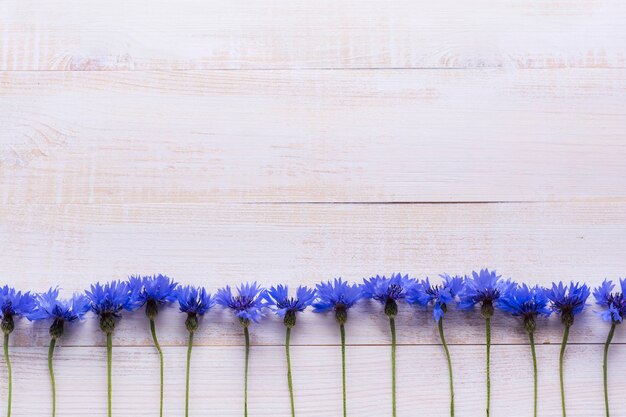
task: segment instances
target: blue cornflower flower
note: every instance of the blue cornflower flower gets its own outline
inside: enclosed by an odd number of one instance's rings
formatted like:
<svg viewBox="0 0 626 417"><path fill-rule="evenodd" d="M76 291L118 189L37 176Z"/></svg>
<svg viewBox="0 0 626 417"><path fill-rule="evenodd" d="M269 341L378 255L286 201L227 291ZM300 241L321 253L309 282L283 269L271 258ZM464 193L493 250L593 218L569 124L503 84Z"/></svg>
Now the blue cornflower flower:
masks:
<svg viewBox="0 0 626 417"><path fill-rule="evenodd" d="M130 276L128 282L132 296L136 302L138 307L146 305L146 315L153 320L158 314L158 307L164 304L176 301L176 295L175 291L178 284L168 277L161 274L151 276Z"/></svg>
<svg viewBox="0 0 626 417"><path fill-rule="evenodd" d="M551 302L551 310L560 315L563 323L567 326L571 326L574 322L574 317L578 314L582 312L586 304L587 299L590 294L590 290L588 286L584 284L575 283L571 282L569 287L560 282L558 284L553 283L552 288L547 291L547 295Z"/></svg>
<svg viewBox="0 0 626 417"><path fill-rule="evenodd" d="M405 299L410 289L416 284L416 280L409 278L407 274L403 276L399 273L392 274L390 278L378 275L369 279L364 279L361 287L362 293L364 298L372 299L378 301L385 306L385 314L390 317L396 317L398 310L397 301Z"/></svg>
<svg viewBox="0 0 626 417"><path fill-rule="evenodd" d="M112 364L112 336L115 326L115 319L120 317L123 310L132 311L139 307L136 295L128 282L124 282L117 280L102 285L99 282L91 285L91 289L85 292L90 301L92 311L98 315L100 319L100 328L106 334L107 356L108 388L108 414L112 415L112 380L111 376Z"/></svg>
<svg viewBox="0 0 626 417"><path fill-rule="evenodd" d="M205 288L186 285L188 286L178 286L175 292L176 297L178 301L181 313L182 312L190 314L203 315L211 308L215 305L215 300L210 293L207 292Z"/></svg>
<svg viewBox="0 0 626 417"><path fill-rule="evenodd" d="M396 341L395 318L398 312L398 301L406 298L409 290L416 284L416 280L409 278L408 275L403 276L400 273L396 274L392 274L390 278L378 275L369 279L364 279L361 285L362 297L375 300L384 305L384 312L389 318L391 337L391 355L392 391L392 415L396 416L396 370L395 363Z"/></svg>
<svg viewBox="0 0 626 417"><path fill-rule="evenodd" d="M161 305L172 302L176 300L175 290L178 284L168 277L161 274L151 276L132 276L129 278L128 285L130 289L131 295L138 307L145 305L145 311L146 315L149 319L151 334L160 359L160 373L161 379L160 388L160 416L162 417L163 413L164 372L163 353L157 338L155 320Z"/></svg>
<svg viewBox="0 0 626 417"><path fill-rule="evenodd" d="M295 416L295 405L293 389L290 354L290 341L291 329L296 325L297 312L303 312L306 308L312 304L315 296L315 290L304 286L299 286L296 291L296 297L290 297L288 286L279 284L265 292L263 296L266 302L266 306L275 312L278 316L282 318L286 328L286 337L285 342L287 365L288 370L287 375L292 416Z"/></svg>
<svg viewBox="0 0 626 417"><path fill-rule="evenodd" d="M431 304L434 304L433 317L438 326L439 334L447 360L450 382L450 409L451 415L454 415L454 386L452 370L452 362L451 357L444 334L443 319L449 305L454 302L458 302L458 296L463 290L465 279L464 277L456 276L452 277L447 274L441 274L442 284L436 285L431 284L428 277L421 281L410 290L406 301L411 304L417 304L425 307Z"/></svg>
<svg viewBox="0 0 626 417"><path fill-rule="evenodd" d="M313 305L315 313L324 313L334 309L336 319L339 324L340 330L342 353L342 371L343 393L343 410L344 416L347 415L347 410L345 360L345 326L348 310L364 296L361 286L355 284L351 285L339 278L335 278L334 281L328 281L317 284L317 298Z"/></svg>
<svg viewBox="0 0 626 417"><path fill-rule="evenodd" d="M185 324L189 334L187 357L186 388L186 410L185 415L188 416L189 412L189 388L191 355L193 346L193 339L195 331L198 329L198 316L202 316L212 308L215 304L215 299L202 287L188 286L178 286L175 291L175 294L179 304L180 311L187 314L187 318Z"/></svg>
<svg viewBox="0 0 626 417"><path fill-rule="evenodd" d="M128 283L117 280L102 285L99 282L91 285L91 289L85 292L90 302L91 308L100 318L100 328L106 333L111 333L114 329L115 323L113 318L119 318L123 310L132 311L138 308L138 303L132 292Z"/></svg>
<svg viewBox="0 0 626 417"><path fill-rule="evenodd" d="M588 285L571 282L569 286L564 285L561 281L557 284L553 282L552 288L547 290L547 295L551 302L551 310L561 316L561 321L565 326L559 359L559 368L563 415L566 413L565 406L566 405L563 374L564 360L564 356L568 340L570 327L573 325L575 316L583 311L586 305L586 301L590 294L590 290Z"/></svg>
<svg viewBox="0 0 626 417"><path fill-rule="evenodd" d="M276 314L284 320L284 324L288 327L293 327L296 322L296 313L304 311L307 307L311 305L315 297L315 290L304 286L299 286L296 291L296 297L289 297L288 285L280 285L272 286L269 290L265 292L263 297L266 302L266 306L273 310Z"/></svg>
<svg viewBox="0 0 626 417"><path fill-rule="evenodd" d="M485 329L487 353L486 363L487 389L487 402L486 411L489 416L490 404L490 394L491 390L490 371L491 328L491 318L494 313L494 305L511 284L510 279L505 281L494 271L490 271L487 269L483 269L478 272L472 272L472 277L465 280L465 287L460 296L459 308L464 309L470 309L479 303L481 307L481 314L485 321L486 329Z"/></svg>
<svg viewBox="0 0 626 417"><path fill-rule="evenodd" d="M4 355L8 370L8 388L7 415L11 416L12 382L12 373L9 352L9 338L14 329L14 317L25 317L29 318L35 309L36 305L35 297L29 292L23 293L5 285L4 287L0 288L0 307L1 327L4 334Z"/></svg>
<svg viewBox="0 0 626 417"><path fill-rule="evenodd" d="M29 318L36 309L36 303L35 296L29 292L23 293L5 285L4 287L0 288L0 317L2 321L1 327L4 334L7 335L13 332L14 328L14 317L24 317Z"/></svg>
<svg viewBox="0 0 626 417"><path fill-rule="evenodd" d="M57 339L63 335L65 322L72 323L83 319L85 315L91 308L89 300L85 294L76 293L68 300L59 299L59 288L50 288L47 292L36 295L37 309L30 316L30 320L53 320L49 329L49 333L51 337L48 354L48 361L52 387L52 410L53 417L56 413L56 390L53 366L53 357Z"/></svg>
<svg viewBox="0 0 626 417"><path fill-rule="evenodd" d="M606 309L599 313L604 320L611 322L611 327L606 340L605 344L603 364L604 373L605 407L607 417L610 414L608 390L607 369L608 355L609 347L613 338L617 324L621 324L626 311L626 300L624 300L624 293L626 290L626 279L620 279L621 292L612 292L615 286L613 282L605 279L601 285L594 290L593 294L598 304Z"/></svg>
<svg viewBox="0 0 626 417"><path fill-rule="evenodd" d="M238 295L233 295L230 285L218 290L216 296L216 302L223 307L232 309L236 316L240 319L240 323L247 328L251 320L257 324L263 316L263 307L262 299L265 292L255 281L251 284L247 283L243 284L236 288Z"/></svg>
<svg viewBox="0 0 626 417"><path fill-rule="evenodd" d="M247 400L248 370L250 346L249 327L250 321L259 322L263 315L262 309L264 308L262 300L266 291L260 287L255 281L251 284L247 283L237 287L237 295L233 295L230 285L218 290L216 296L216 303L225 308L230 308L239 319L240 323L243 327L245 342L245 360L244 389L244 415L247 416Z"/></svg>
<svg viewBox="0 0 626 417"><path fill-rule="evenodd" d="M545 289L538 286L530 287L525 284L519 285L514 283L500 296L498 303L498 307L502 310L516 316L522 317L525 329L529 335L529 339L533 364L534 378L534 415L537 416L538 407L537 395L538 397L537 384L537 363L535 347L534 334L536 327L536 318L539 316L548 316L552 313L548 306L549 300Z"/></svg>
<svg viewBox="0 0 626 417"><path fill-rule="evenodd" d="M621 323L626 313L626 301L624 298L624 294L626 291L626 279L620 279L621 292L612 292L615 286L612 281L608 281L605 279L601 285L594 290L593 294L596 300L596 304L606 308L598 314L606 321L610 321L613 323Z"/></svg>
<svg viewBox="0 0 626 417"><path fill-rule="evenodd" d="M178 286L175 292L179 305L180 312L187 313L186 327L189 332L195 332L198 327L198 316L202 316L215 305L215 299L202 287L195 287L187 285L188 286Z"/></svg>
<svg viewBox="0 0 626 417"><path fill-rule="evenodd" d="M46 320L51 319L53 322L50 328L50 334L53 339L62 336L65 322L70 323L81 320L91 308L89 300L85 294L76 293L68 300L59 299L59 288L50 288L47 292L36 295L37 308L30 316L31 320Z"/></svg>
<svg viewBox="0 0 626 417"><path fill-rule="evenodd" d="M411 304L418 304L423 306L434 305L433 313L433 317L436 322L443 318L448 306L452 303L457 301L459 295L463 289L464 283L464 278L459 276L452 277L446 274L440 275L443 280L442 285L431 285L428 277L420 282L412 288L407 297L407 302Z"/></svg>
<svg viewBox="0 0 626 417"><path fill-rule="evenodd" d="M497 275L495 271L490 271L487 269L483 269L478 273L472 271L472 277L465 280L465 285L464 289L460 295L460 301L458 305L460 309L471 309L477 304L481 304L481 313L485 319L493 316L494 310L494 305L503 293L508 289L511 284L511 280L502 280L501 275Z"/></svg>
<svg viewBox="0 0 626 417"><path fill-rule="evenodd" d="M546 289L538 286L530 287L525 284L520 285L512 284L499 299L498 306L503 311L510 313L514 316L519 316L523 318L525 328L528 333L534 333L536 326L535 318L539 316L548 317L552 312L548 305L549 300Z"/></svg>
<svg viewBox="0 0 626 417"><path fill-rule="evenodd" d="M347 311L364 296L361 287L355 284L351 285L339 278L333 280L317 284L317 298L313 305L315 313L323 313L334 309L337 321L341 324L345 323L347 319Z"/></svg>

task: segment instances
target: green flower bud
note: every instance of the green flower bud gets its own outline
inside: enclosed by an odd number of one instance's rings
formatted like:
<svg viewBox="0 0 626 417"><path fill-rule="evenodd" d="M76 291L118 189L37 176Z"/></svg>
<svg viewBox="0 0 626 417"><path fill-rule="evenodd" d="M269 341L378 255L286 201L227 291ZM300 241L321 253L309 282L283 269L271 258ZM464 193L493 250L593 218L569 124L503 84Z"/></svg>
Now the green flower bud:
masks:
<svg viewBox="0 0 626 417"><path fill-rule="evenodd" d="M533 334L536 328L536 324L535 317L533 316L529 316L524 319L524 325L525 329L529 334Z"/></svg>
<svg viewBox="0 0 626 417"><path fill-rule="evenodd" d="M291 328L295 326L296 322L296 312L293 310L288 310L285 315L284 319L284 323L286 327Z"/></svg>
<svg viewBox="0 0 626 417"><path fill-rule="evenodd" d="M59 338L63 335L64 329L64 320L57 318L50 327L49 332L51 338L55 339Z"/></svg>
<svg viewBox="0 0 626 417"><path fill-rule="evenodd" d="M188 313L188 316L185 323L187 329L190 333L194 333L198 328L198 319L196 313Z"/></svg>
<svg viewBox="0 0 626 417"><path fill-rule="evenodd" d="M398 307L397 303L394 299L390 298L389 297L386 301L384 310L386 315L391 318L393 318L397 315L398 311Z"/></svg>
<svg viewBox="0 0 626 417"><path fill-rule="evenodd" d="M481 313L483 317L483 318L487 319L491 318L494 314L494 309L493 304L491 300L488 300L484 301L481 307Z"/></svg>
<svg viewBox="0 0 626 417"><path fill-rule="evenodd" d="M14 319L12 315L5 315L2 319L1 325L3 333L7 335L13 332L15 327L14 323Z"/></svg>
<svg viewBox="0 0 626 417"><path fill-rule="evenodd" d="M574 321L574 315L571 311L565 312L565 310L562 314L561 319L563 324L567 326L569 326L573 325Z"/></svg>
<svg viewBox="0 0 626 417"><path fill-rule="evenodd" d="M108 334L113 332L113 331L115 327L115 321L113 315L109 313L102 315L100 319L100 327L102 331Z"/></svg>
<svg viewBox="0 0 626 417"><path fill-rule="evenodd" d="M345 324L347 320L347 309L345 305L341 304L337 304L335 307L335 317L338 323L341 324Z"/></svg>
<svg viewBox="0 0 626 417"><path fill-rule="evenodd" d="M156 301L152 299L151 299L147 301L146 306L145 312L147 317L151 320L154 320L158 314L158 306Z"/></svg>

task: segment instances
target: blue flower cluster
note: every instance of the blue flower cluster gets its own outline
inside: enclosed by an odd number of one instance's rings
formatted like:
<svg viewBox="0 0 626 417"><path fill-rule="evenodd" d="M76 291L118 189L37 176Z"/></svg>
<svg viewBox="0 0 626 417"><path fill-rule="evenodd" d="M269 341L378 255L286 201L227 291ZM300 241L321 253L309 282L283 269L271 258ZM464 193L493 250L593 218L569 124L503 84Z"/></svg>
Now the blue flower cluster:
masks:
<svg viewBox="0 0 626 417"><path fill-rule="evenodd" d="M574 322L575 316L583 311L591 292L587 284L554 282L550 288L534 287L504 279L493 270L483 269L468 276L441 275L439 283L431 283L429 278L420 280L398 273L367 278L360 284L352 284L340 278L319 283L315 288L299 286L292 295L286 285L277 285L266 289L255 282L241 284L233 289L229 286L219 289L213 297L205 288L180 285L166 275L135 276L102 284L97 282L83 293L74 294L68 299L60 299L58 287L39 294L24 293L8 286L0 287L0 313L1 327L5 337L5 355L8 361L7 340L15 327L14 318L24 317L30 320L50 320L50 362L56 339L62 336L65 324L80 322L90 310L99 317L101 330L106 333L110 373L111 335L118 320L124 311L131 312L143 307L150 322L155 345L161 356L161 369L163 369L162 353L156 337L154 320L161 307L177 302L180 312L187 314L186 325L189 335L187 394L189 390L189 361L194 332L198 329L199 319L217 304L231 311L243 327L246 340L246 379L249 348L248 326L253 323L259 323L268 309L282 319L287 329L286 337L287 355L291 328L296 324L298 314L312 306L314 313L332 312L340 326L342 341L342 357L345 365L345 327L349 310L363 299L370 299L383 306L385 314L389 317L392 336L393 390L393 409L395 413L395 319L401 302L427 309L431 308L447 356L451 382L451 410L454 409L451 360L443 334L443 319L451 306L455 305L462 310L472 310L478 305L482 316L486 321L488 355L489 359L490 319L497 309L522 319L534 349L533 335L538 317L547 317L554 313L559 316L565 328L561 362L569 328ZM615 325L623 321L626 311L626 279L621 279L619 293L611 281L606 280L593 291L596 303L603 308L599 313L603 319L613 324L606 345L611 341ZM161 373L161 393L163 392L163 377ZM109 385L109 405L111 392ZM163 406L161 394L161 413Z"/></svg>
<svg viewBox="0 0 626 417"><path fill-rule="evenodd" d="M460 309L467 310L479 305L484 318L493 316L495 307L530 322L539 316L547 316L553 312L560 316L564 323L571 325L575 316L583 310L590 292L588 285L576 283L554 283L551 288L531 287L504 279L494 271L483 269L468 276L441 275L441 282L435 285L427 278L419 280L397 273L364 279L361 285L351 284L340 278L318 284L316 289L301 286L296 289L295 296L290 296L288 286L278 285L266 290L256 283L245 283L233 289L229 286L222 288L213 296L203 288L179 285L166 275L132 276L126 281L116 280L104 284L95 283L83 294L75 294L69 299L59 299L59 288L53 288L41 294L23 293L7 286L0 288L0 315L5 333L12 331L11 323L14 318L23 316L31 320L51 320L61 323L71 323L81 320L90 309L101 318L104 331L112 331L115 320L125 311L131 312L146 305L146 313L153 318L161 305L178 302L181 311L195 317L203 315L216 304L231 310L243 325L260 322L267 307L289 324L295 321L296 314L311 306L316 313L333 311L338 321L345 323L348 310L362 299L372 299L382 304L387 315L392 317L397 314L398 302L405 301L409 304L425 307L432 306L435 321L442 319L450 305L457 303ZM621 322L626 312L626 302L623 296L626 285L625 279L620 281L622 292L612 292L615 284L605 280L594 292L597 304L606 308L600 314L606 320Z"/></svg>
<svg viewBox="0 0 626 417"><path fill-rule="evenodd" d="M599 313L605 321L610 321L613 323L621 323L626 312L626 300L624 300L624 294L626 291L626 279L620 279L620 286L621 292L613 292L615 285L610 281L605 279L601 285L594 290L594 298L596 299L596 303L605 309Z"/></svg>

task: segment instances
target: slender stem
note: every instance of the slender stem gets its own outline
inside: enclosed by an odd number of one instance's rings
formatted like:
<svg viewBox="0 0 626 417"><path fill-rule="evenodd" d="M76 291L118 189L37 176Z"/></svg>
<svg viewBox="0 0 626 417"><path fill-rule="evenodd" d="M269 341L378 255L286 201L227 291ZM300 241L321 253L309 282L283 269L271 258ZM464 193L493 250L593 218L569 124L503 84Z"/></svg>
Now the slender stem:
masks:
<svg viewBox="0 0 626 417"><path fill-rule="evenodd" d="M343 417L347 417L347 412L346 389L346 379L345 348L345 327L343 323L340 326L341 341L342 355L342 381L343 403Z"/></svg>
<svg viewBox="0 0 626 417"><path fill-rule="evenodd" d="M396 417L396 338L395 319L392 317L390 317L391 343L391 356L392 378L392 416Z"/></svg>
<svg viewBox="0 0 626 417"><path fill-rule="evenodd" d="M53 356L56 343L56 338L51 338L49 349L48 358L48 365L51 383L52 391L52 417L55 417L56 413L56 388L54 372L53 367Z"/></svg>
<svg viewBox="0 0 626 417"><path fill-rule="evenodd" d="M191 358L193 343L194 332L189 331L189 335L188 346L187 357L186 380L186 389L185 412L185 416L188 417L189 413L189 397L190 375L190 368Z"/></svg>
<svg viewBox="0 0 626 417"><path fill-rule="evenodd" d="M291 411L292 417L295 417L295 407L293 391L293 387L291 367L290 352L290 342L291 328L287 326L286 333L286 344L285 342L287 365L288 371L287 375L290 397Z"/></svg>
<svg viewBox="0 0 626 417"><path fill-rule="evenodd" d="M449 350L444 336L443 323L443 318L440 318L438 322L438 326L440 338L446 354L448 364L449 376L450 393L451 397L450 410L450 416L454 417L454 394L453 375L451 358Z"/></svg>
<svg viewBox="0 0 626 417"><path fill-rule="evenodd" d="M490 415L490 400L491 391L490 368L490 359L491 337L491 323L490 318L486 318L486 375L487 395L487 399L486 416L489 417Z"/></svg>
<svg viewBox="0 0 626 417"><path fill-rule="evenodd" d="M8 390L7 411L7 417L11 416L12 392L12 371L11 364L9 356L9 334L5 332L4 339L4 352L5 360L7 365L8 373Z"/></svg>
<svg viewBox="0 0 626 417"><path fill-rule="evenodd" d="M108 389L108 417L112 417L112 333L107 331L107 357Z"/></svg>
<svg viewBox="0 0 626 417"><path fill-rule="evenodd" d="M559 363L560 385L561 392L562 412L562 417L566 417L565 395L563 373L563 363L564 355L568 339L570 325L565 324L565 328L562 343L560 353Z"/></svg>
<svg viewBox="0 0 626 417"><path fill-rule="evenodd" d="M530 344L532 356L533 365L534 379L534 417L537 417L538 409L538 386L537 363L536 352L535 348L534 335L532 332L529 335Z"/></svg>
<svg viewBox="0 0 626 417"><path fill-rule="evenodd" d="M164 368L163 353L157 338L154 319L150 319L150 328L152 336L154 343L159 355L160 365L160 417L164 416L163 415L163 404L164 372Z"/></svg>
<svg viewBox="0 0 626 417"><path fill-rule="evenodd" d="M610 417L609 404L608 394L607 375L608 371L607 367L608 349L614 335L615 329L617 324L613 322L605 344L604 351L603 367L604 387L605 407L606 413L606 417Z"/></svg>
<svg viewBox="0 0 626 417"><path fill-rule="evenodd" d="M249 359L250 343L248 327L244 327L245 345L245 366L244 389L244 417L248 417L248 375Z"/></svg>

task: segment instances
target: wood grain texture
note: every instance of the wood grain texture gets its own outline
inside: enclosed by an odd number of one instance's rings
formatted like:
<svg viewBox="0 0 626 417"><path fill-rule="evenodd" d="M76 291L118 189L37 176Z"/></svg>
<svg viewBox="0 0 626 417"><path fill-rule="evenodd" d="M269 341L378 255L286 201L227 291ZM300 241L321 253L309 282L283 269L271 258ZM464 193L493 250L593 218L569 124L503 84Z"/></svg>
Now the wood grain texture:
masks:
<svg viewBox="0 0 626 417"><path fill-rule="evenodd" d="M4 0L0 10L0 281L38 292L58 283L66 296L96 281L158 272L210 289L246 281L311 285L340 275L352 282L376 273L404 272L420 278L444 272L463 274L487 265L519 281L546 285L555 280L574 280L596 285L604 278L624 277L626 268L626 3L615 0L474 1L276 0L258 2L205 0L152 0L64 1ZM192 415L242 416L243 340L241 329L229 313L216 308L205 317L196 339L192 371ZM398 416L448 416L447 368L431 314L402 305L398 320ZM303 314L292 338L297 416L333 417L341 413L340 338L333 317ZM351 312L347 328L349 416L390 416L389 330L379 304L362 303ZM106 368L104 339L92 315L85 322L68 329L57 350L58 417L104 416L106 412ZM123 316L114 334L114 417L138 417L158 415L158 360L143 311ZM493 416L526 417L532 413L532 378L529 346L519 321L498 313L493 324ZM603 416L602 350L608 327L589 307L573 326L566 361L568 417ZM288 416L283 323L270 315L252 329L250 417ZM484 416L484 321L475 313L448 312L445 331L453 354L458 417ZM50 395L46 363L48 324L19 321L11 340L15 390L13 417L50 415ZM171 307L160 312L156 327L166 353L165 417L184 413L185 316ZM559 416L558 356L562 325L553 317L539 322L540 417ZM624 332L618 328L609 359L610 393L614 417L625 414ZM6 404L6 366L0 357L0 413Z"/></svg>
<svg viewBox="0 0 626 417"><path fill-rule="evenodd" d="M439 273L465 274L487 265L518 281L546 285L559 280L574 280L596 285L606 278L618 279L626 268L622 254L626 248L626 203L408 204L381 205L171 204L97 204L6 206L0 210L0 234L12 237L0 243L0 260L5 278L25 288L41 291L59 282L67 293L82 290L94 281L125 277L129 274L166 273L183 282L203 285L213 292L223 285L256 279L266 285L281 283L313 285L321 280L341 276L355 282L374 274L402 271L418 278L429 276L436 279ZM350 334L353 344L388 343L388 327L377 305L360 307L353 320L364 323ZM401 343L435 344L439 342L429 314L405 311L398 322ZM196 340L203 345L242 344L239 326L228 314L210 313L208 332ZM338 340L332 317L322 318L308 314L301 319L307 336L295 336L295 344L336 344ZM460 331L450 335L450 343L483 343L484 325L478 314L467 316L458 313L450 325ZM574 341L600 344L606 339L607 327L591 311L572 329ZM151 344L142 312L121 323L119 336L124 344L145 346ZM181 316L174 311L163 314L164 345L184 345L186 338ZM496 322L493 338L495 343L525 343L526 337L513 319ZM25 325L23 335L15 335L19 344L43 346L48 342L45 330ZM261 344L282 344L283 325L274 319L256 337ZM95 321L77 336L74 345L102 345ZM548 329L539 333L538 340L559 344L562 328L555 318ZM618 332L615 341L626 341Z"/></svg>
<svg viewBox="0 0 626 417"><path fill-rule="evenodd" d="M258 202L401 202L626 200L626 153L626 70L564 70L509 71L500 70L362 71L214 71L97 73L7 72L0 74L0 138L4 145L0 152L1 201L6 204L57 203L180 203L221 201Z"/></svg>
<svg viewBox="0 0 626 417"><path fill-rule="evenodd" d="M315 68L559 68L568 67L601 68L624 67L626 62L626 4L616 0L580 0L508 1L482 0L470 3L462 0L430 1L395 0L385 2L366 0L360 2L325 0L313 3L303 0L280 0L268 2L185 0L181 1L113 0L105 2L9 0L0 4L0 70L114 70L283 68L288 69Z"/></svg>
<svg viewBox="0 0 626 417"><path fill-rule="evenodd" d="M243 389L243 347L197 347L193 355L192 374L191 415L209 415L232 416L243 415L241 401ZM398 351L398 416L412 416L418 413L432 417L448 417L448 385L445 359L440 346L399 346ZM86 415L100 416L106 414L106 354L103 348L80 348L60 347L56 359L56 373L59 392L58 415ZM298 416L335 416L341 413L341 357L339 347L301 346L293 348L294 388L297 395ZM158 357L152 348L114 347L114 415L143 417L158 414ZM349 346L347 350L348 403L350 415L365 417L390 415L389 346ZM532 367L529 346L494 346L492 353L492 415L522 416L532 415ZM251 416L269 417L289 415L284 352L281 346L269 347L253 346L251 350L250 373L249 410ZM568 399L568 416L585 417L603 415L602 383L602 346L574 345L567 349L565 370ZM45 348L17 348L13 350L15 383L14 417L48 415L50 407ZM479 416L484 414L484 346L452 346L451 353L454 361L457 411L459 415ZM558 374L559 346L541 346L537 348L540 376L539 416L546 417L560 415L560 401ZM183 415L184 410L184 384L185 348L165 348L165 370L167 378L165 393L165 416ZM618 388L626 383L626 374L616 365L610 369L612 403L617 417L626 405L626 400ZM611 353L612 364L623 363L626 358L623 346L615 346ZM4 402L6 378L0 378L0 395Z"/></svg>

